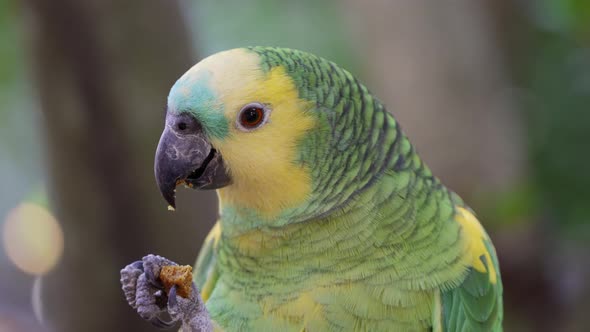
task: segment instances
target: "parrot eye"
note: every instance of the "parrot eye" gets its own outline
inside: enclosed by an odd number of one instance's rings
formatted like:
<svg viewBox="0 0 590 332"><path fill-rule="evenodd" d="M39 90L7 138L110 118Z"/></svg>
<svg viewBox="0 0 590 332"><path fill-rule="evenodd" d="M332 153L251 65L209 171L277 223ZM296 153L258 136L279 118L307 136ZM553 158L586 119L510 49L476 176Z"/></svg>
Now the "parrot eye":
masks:
<svg viewBox="0 0 590 332"><path fill-rule="evenodd" d="M238 115L237 124L238 129L245 131L250 131L259 127L263 125L267 121L268 117L269 110L263 105L259 103L250 103L243 107L240 111Z"/></svg>

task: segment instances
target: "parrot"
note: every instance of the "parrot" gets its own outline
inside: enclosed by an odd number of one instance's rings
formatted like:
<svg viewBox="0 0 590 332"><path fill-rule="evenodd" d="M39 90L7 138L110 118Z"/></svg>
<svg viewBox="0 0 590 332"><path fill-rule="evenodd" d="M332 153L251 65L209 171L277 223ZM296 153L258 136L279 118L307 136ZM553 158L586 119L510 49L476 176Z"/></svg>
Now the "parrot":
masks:
<svg viewBox="0 0 590 332"><path fill-rule="evenodd" d="M285 48L256 46L227 50L209 56L192 67L172 85L167 101L165 124L156 152L154 169L158 188L171 209L175 208L176 186L183 185L196 189L216 190L219 203L219 217L203 244L194 269L194 281L216 331L501 331L503 318L503 290L497 254L489 236L474 213L458 195L443 185L422 160L394 117L368 88L349 72L331 61L303 51Z"/></svg>

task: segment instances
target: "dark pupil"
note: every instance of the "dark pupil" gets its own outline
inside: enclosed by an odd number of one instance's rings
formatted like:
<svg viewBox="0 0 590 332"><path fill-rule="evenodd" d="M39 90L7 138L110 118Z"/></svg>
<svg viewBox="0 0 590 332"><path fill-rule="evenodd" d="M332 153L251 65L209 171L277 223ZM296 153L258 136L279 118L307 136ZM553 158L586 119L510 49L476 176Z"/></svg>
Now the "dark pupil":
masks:
<svg viewBox="0 0 590 332"><path fill-rule="evenodd" d="M261 114L260 110L256 108L251 108L247 110L246 110L243 115L243 121L248 124L255 124L260 120Z"/></svg>

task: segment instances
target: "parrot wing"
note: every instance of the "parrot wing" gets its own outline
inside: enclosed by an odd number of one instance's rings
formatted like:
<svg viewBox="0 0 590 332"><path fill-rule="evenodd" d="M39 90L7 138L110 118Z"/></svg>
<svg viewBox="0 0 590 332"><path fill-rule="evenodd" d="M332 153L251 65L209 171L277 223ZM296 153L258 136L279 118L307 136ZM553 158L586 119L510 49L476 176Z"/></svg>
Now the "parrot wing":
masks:
<svg viewBox="0 0 590 332"><path fill-rule="evenodd" d="M472 236L477 234L478 238L470 248L474 256L474 263L463 282L456 288L441 292L440 300L441 312L440 323L443 331L502 331L503 306L502 301L502 295L503 289L501 281L498 262L494 248L491 243L489 238L473 214L466 210L456 218L461 224L468 235Z"/></svg>

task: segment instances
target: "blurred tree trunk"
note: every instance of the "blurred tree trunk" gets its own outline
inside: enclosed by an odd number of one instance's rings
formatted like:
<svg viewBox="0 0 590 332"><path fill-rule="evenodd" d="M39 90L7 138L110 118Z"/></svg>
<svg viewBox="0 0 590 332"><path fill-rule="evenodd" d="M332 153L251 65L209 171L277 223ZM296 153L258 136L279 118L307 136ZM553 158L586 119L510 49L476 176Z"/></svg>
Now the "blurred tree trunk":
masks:
<svg viewBox="0 0 590 332"><path fill-rule="evenodd" d="M141 320L125 302L119 286L119 270L126 264L148 253L161 254L179 262L192 264L202 240L215 217L216 203L212 193L193 193L180 196L180 211L175 214L167 212L153 179L153 157L163 124L166 96L172 83L196 61L179 0L133 0L127 1L105 0L80 1L72 0L26 0L24 4L28 14L26 25L32 52L33 72L40 98L45 134L51 201L65 232L65 253L57 269L44 278L43 300L45 319L53 329L60 332L101 331L149 331L151 326Z"/></svg>
<svg viewBox="0 0 590 332"><path fill-rule="evenodd" d="M502 191L520 179L524 165L523 141L520 133L520 122L514 109L511 82L507 77L490 15L485 3L463 0L450 3L419 0L391 1L360 1L348 0L346 9L359 34L351 37L358 39L360 57L367 66L366 71L377 96L381 96L429 166L451 188L466 198L485 190Z"/></svg>

